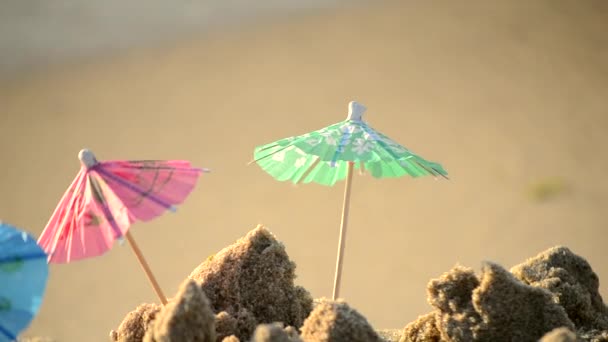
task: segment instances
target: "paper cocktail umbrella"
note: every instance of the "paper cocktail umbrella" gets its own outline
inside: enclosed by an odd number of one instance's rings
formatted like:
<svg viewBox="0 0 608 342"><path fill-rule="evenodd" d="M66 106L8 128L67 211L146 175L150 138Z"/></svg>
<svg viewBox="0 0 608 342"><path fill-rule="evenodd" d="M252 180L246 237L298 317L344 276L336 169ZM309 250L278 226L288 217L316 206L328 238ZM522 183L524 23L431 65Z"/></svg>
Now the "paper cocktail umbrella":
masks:
<svg viewBox="0 0 608 342"><path fill-rule="evenodd" d="M368 171L374 178L393 178L407 175L417 177L429 175L447 178L447 173L440 164L426 160L377 131L361 119L366 107L352 100L349 104L349 112L346 120L307 134L282 139L272 143L256 147L254 151L254 161L266 172L278 181L290 181L296 184L313 182L332 187L336 182L346 178L345 190L333 293L334 300L339 296L345 238L348 216L353 170Z"/></svg>
<svg viewBox="0 0 608 342"><path fill-rule="evenodd" d="M41 248L33 237L27 233L5 223L0 222L0 342L15 341L20 333L27 328L33 319L38 313L47 284L48 274L47 254Z"/></svg>
<svg viewBox="0 0 608 342"><path fill-rule="evenodd" d="M209 170L192 167L188 161L174 160L170 161L150 160L120 161L98 161L90 150L83 149L79 154L81 169L59 203L41 235L38 242L49 255L48 262L53 263L67 263L78 260L102 255L111 248L115 240L122 240L123 235L133 250L162 304L166 304L167 300L163 293L129 230L130 225L136 221L148 221L161 215L167 210L175 211L175 205L181 204L193 190L201 173Z"/></svg>

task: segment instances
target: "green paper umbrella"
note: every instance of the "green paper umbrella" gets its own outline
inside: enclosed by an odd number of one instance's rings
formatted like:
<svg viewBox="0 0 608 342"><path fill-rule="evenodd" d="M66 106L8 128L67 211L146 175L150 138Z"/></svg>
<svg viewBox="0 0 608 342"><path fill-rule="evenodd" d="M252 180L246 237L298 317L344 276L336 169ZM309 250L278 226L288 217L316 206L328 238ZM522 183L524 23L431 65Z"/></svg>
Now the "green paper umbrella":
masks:
<svg viewBox="0 0 608 342"><path fill-rule="evenodd" d="M307 134L282 139L272 143L256 147L254 151L254 160L262 169L279 181L290 181L295 184L313 182L332 187L336 182L346 178L346 182L339 241L339 247L333 293L334 301L338 296L340 287L342 268L342 260L347 223L353 170L357 169L362 173L366 171L376 178L393 178L408 175L415 177L430 175L447 178L447 173L440 164L426 160L377 131L361 119L366 107L352 100L349 104L349 112L346 120Z"/></svg>

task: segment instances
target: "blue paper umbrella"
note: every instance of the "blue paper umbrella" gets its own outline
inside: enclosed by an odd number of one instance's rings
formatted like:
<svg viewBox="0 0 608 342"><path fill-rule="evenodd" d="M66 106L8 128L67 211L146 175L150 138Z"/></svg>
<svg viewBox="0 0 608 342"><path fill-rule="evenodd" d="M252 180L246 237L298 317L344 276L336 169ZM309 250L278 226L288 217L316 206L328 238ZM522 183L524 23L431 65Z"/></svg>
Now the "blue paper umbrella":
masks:
<svg viewBox="0 0 608 342"><path fill-rule="evenodd" d="M0 222L0 342L14 341L23 330L27 328L39 310L45 290L48 276L47 255L39 246L34 238L25 232L7 224Z"/></svg>

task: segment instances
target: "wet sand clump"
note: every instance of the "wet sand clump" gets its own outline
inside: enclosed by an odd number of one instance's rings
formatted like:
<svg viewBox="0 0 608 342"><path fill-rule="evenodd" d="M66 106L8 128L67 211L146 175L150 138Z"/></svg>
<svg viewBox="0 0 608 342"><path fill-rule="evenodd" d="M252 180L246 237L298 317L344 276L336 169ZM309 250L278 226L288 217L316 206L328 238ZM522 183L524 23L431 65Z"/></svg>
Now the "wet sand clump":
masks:
<svg viewBox="0 0 608 342"><path fill-rule="evenodd" d="M225 311L223 311L215 315L215 325L217 340L221 341L230 336L234 336L237 332L238 323L236 318L232 316Z"/></svg>
<svg viewBox="0 0 608 342"><path fill-rule="evenodd" d="M302 342L296 330L292 327L284 327L282 323L277 322L272 324L263 324L258 326L255 331L252 338L251 342Z"/></svg>
<svg viewBox="0 0 608 342"><path fill-rule="evenodd" d="M304 323L301 329L301 333L303 341L317 341L321 342L340 341L363 342L382 342L384 341L370 325L365 317L342 300L335 301L321 300L316 305L314 309Z"/></svg>
<svg viewBox="0 0 608 342"><path fill-rule="evenodd" d="M139 308L127 315L116 332L112 331L111 336L114 341L142 342L146 331L153 330L149 334L160 341L174 340L159 337L177 333L180 324L184 329L207 330L211 324L214 328L213 336L216 341L231 340L249 341L258 325L279 322L287 326L299 328L312 310L313 300L307 290L294 284L295 276L295 264L289 258L282 243L278 241L272 233L263 226L259 225L244 237L207 259L192 272L180 293L176 297L176 304L172 300L158 317L160 323L151 328L150 323L161 308L150 304ZM210 324L207 317L214 317ZM193 290L193 286L198 287L200 291ZM146 315L150 310L154 315ZM202 336L210 335L203 331ZM145 342L157 341L151 339Z"/></svg>
<svg viewBox="0 0 608 342"><path fill-rule="evenodd" d="M264 227L260 225L232 245L223 249L215 255L207 259L190 274L189 278L198 281L210 301L214 312L225 312L237 320L236 336L243 340L249 338L258 324L281 322L289 326L300 327L312 309L312 298L307 290L294 284L296 265L289 258L282 243L269 231Z"/></svg>
<svg viewBox="0 0 608 342"><path fill-rule="evenodd" d="M410 323L404 328L403 333L399 341L400 342L418 341L433 342L438 342L443 341L442 337L437 325L436 312L432 312L421 316L415 321Z"/></svg>
<svg viewBox="0 0 608 342"><path fill-rule="evenodd" d="M568 316L582 335L594 331L608 330L608 308L604 303L599 291L599 278L585 259L575 254L566 247L559 246L550 249L523 263L512 268L511 272L523 283L548 290L553 296L553 300L565 309Z"/></svg>
<svg viewBox="0 0 608 342"><path fill-rule="evenodd" d="M564 247L552 248L508 270L495 263L485 261L479 275L469 268L458 265L436 279L431 280L427 287L427 300L434 310L399 330L376 330L363 315L342 300L333 301L323 298L313 300L305 289L294 284L295 264L290 261L283 245L265 227L259 226L232 245L225 248L199 265L184 282L175 297L163 308L155 304L142 304L127 315L116 331L111 332L112 340L124 342L212 341L223 342L338 342L342 341L363 342L398 342L527 341L555 342L560 341L608 342L607 309L599 292L599 279L586 260Z"/></svg>
<svg viewBox="0 0 608 342"><path fill-rule="evenodd" d="M451 342L470 341L538 341L542 338L547 341L556 341L569 338L568 330L574 335L576 341L608 341L607 309L599 293L599 279L586 260L564 247L554 247L507 271L498 264L485 262L478 277L472 269L457 266L437 279L431 280L427 287L428 301L436 310L421 317L404 328L400 342L443 341Z"/></svg>
<svg viewBox="0 0 608 342"><path fill-rule="evenodd" d="M233 336L240 338L238 339L248 338L255 329L258 323L255 317L247 309L241 308L236 314L232 315L225 311L223 311L216 315L216 333L220 342L222 337Z"/></svg>
<svg viewBox="0 0 608 342"><path fill-rule="evenodd" d="M525 341L536 341L548 331L563 326L574 328L563 308L553 302L549 293L545 290L526 285L518 281L507 271L498 265L490 262L484 264L481 275L477 281L473 270L458 266L440 278L430 282L428 286L429 303L436 308L435 323L443 341L490 341L494 340Z"/></svg>
<svg viewBox="0 0 608 342"><path fill-rule="evenodd" d="M112 330L110 333L110 337L112 341L121 342L142 342L147 330L148 330L150 325L158 313L161 309L161 306L156 304L150 304L146 303L140 305L134 310L126 315L116 331Z"/></svg>
<svg viewBox="0 0 608 342"><path fill-rule="evenodd" d="M156 314L156 318L152 321L148 328L143 340L145 342L177 342L181 341L204 342L215 342L216 338L215 327L215 316L211 310L209 302L204 293L196 282L191 280L186 280L181 286L175 299L169 303Z"/></svg>
<svg viewBox="0 0 608 342"><path fill-rule="evenodd" d="M550 294L545 290L527 285L520 282L510 273L499 265L492 263L486 263L483 268L480 285L473 293L473 304L480 316L481 321L477 326L478 334L485 337L489 340L498 340L502 338L517 341L536 340L543 336L546 332L558 327L575 328L568 318L563 308L552 301Z"/></svg>

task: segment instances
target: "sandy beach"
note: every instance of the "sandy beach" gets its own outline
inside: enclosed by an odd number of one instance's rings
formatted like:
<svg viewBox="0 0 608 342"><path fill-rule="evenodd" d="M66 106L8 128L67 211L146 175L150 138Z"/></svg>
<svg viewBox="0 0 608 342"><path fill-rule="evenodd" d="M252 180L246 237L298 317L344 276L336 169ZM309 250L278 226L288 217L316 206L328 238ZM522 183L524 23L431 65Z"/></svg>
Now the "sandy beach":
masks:
<svg viewBox="0 0 608 342"><path fill-rule="evenodd" d="M156 46L92 57L5 78L0 84L0 159L5 163L0 180L0 218L38 235L79 168L78 151L87 146L101 159L187 159L211 170L176 214L168 214L153 222L136 224L131 229L168 297L174 294L185 277L208 256L235 241L261 222L282 240L290 257L297 263L297 281L315 297L331 296L344 183L331 188L311 184L295 186L275 181L255 165L247 166L255 146L320 128L346 118L348 101L357 100L369 108L365 118L372 126L427 159L440 162L450 174L450 181L429 178L377 180L369 176L355 176L341 295L377 328L400 328L430 310L426 300L426 283L458 263L478 268L485 259L510 267L552 246L564 245L588 260L599 276L601 296L608 298L608 214L608 182L604 176L608 168L608 3L599 0L571 1L514 1L490 4L480 0L452 2L428 1L396 1L370 6L317 10L248 25L240 30L213 30L199 37L190 34ZM142 302L156 303L156 298L129 247L116 245L106 256L66 265L52 265L48 288L40 313L25 336L48 336L62 342L105 341L127 313Z"/></svg>

